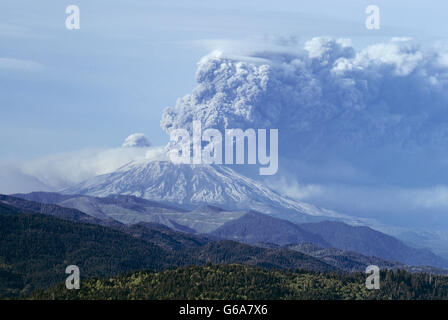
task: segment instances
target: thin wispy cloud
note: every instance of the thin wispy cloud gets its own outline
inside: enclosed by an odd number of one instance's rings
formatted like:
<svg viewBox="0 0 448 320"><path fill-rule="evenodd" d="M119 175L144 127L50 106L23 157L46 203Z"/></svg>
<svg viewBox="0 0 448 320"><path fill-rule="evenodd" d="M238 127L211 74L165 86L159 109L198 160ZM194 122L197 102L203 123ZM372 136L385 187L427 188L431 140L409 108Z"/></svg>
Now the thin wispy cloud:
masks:
<svg viewBox="0 0 448 320"><path fill-rule="evenodd" d="M18 59L12 58L8 58L0 57L0 69L7 69L28 70L35 70L42 69L44 66L40 63L29 60Z"/></svg>
<svg viewBox="0 0 448 320"><path fill-rule="evenodd" d="M32 33L31 29L27 27L22 25L4 24L0 24L0 36L3 37L27 37L32 35Z"/></svg>

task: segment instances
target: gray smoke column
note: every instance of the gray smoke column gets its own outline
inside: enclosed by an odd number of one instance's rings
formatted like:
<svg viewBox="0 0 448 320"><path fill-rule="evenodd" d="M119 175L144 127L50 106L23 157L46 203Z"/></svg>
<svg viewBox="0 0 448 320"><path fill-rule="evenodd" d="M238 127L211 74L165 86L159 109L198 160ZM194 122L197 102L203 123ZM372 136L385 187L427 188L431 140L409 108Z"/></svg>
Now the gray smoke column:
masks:
<svg viewBox="0 0 448 320"><path fill-rule="evenodd" d="M419 137L430 144L446 138L443 127L447 116L440 117L447 102L448 64L444 55L433 52L424 52L418 47L407 41L396 39L388 43L377 44L356 52L349 41L324 38L315 38L305 44L304 50L294 55L290 53L257 53L239 61L215 52L199 61L196 77L198 84L192 93L178 100L176 106L165 109L161 123L162 128L167 132L174 128L188 128L193 120L200 120L204 127L230 128L235 127L246 127L263 128L274 127L287 130L294 134L313 132L317 139L325 141L335 133L357 143L373 142L386 136L402 143L413 137L410 126L423 135Z"/></svg>
<svg viewBox="0 0 448 320"><path fill-rule="evenodd" d="M445 154L448 146L448 53L442 48L424 50L407 39L394 39L389 42L372 45L357 51L348 40L339 40L328 38L313 38L296 52L287 51L257 52L244 57L235 58L216 51L199 61L196 77L198 84L192 93L178 100L177 105L165 109L160 126L168 133L174 128L190 128L192 120L200 120L204 128L278 128L281 141L279 153L288 156L321 155L355 157L361 153L367 160L374 153L377 159L395 157L398 162L412 153L416 159L430 152Z"/></svg>

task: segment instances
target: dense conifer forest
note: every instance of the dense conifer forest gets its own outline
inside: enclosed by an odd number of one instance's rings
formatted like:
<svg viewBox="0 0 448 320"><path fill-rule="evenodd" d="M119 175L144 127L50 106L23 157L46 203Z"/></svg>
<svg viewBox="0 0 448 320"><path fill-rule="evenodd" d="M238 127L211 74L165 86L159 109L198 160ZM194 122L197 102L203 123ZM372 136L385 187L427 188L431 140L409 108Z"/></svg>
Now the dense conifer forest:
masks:
<svg viewBox="0 0 448 320"><path fill-rule="evenodd" d="M190 299L263 299L328 299L332 300L379 299L448 299L448 278L441 276L431 276L427 274L412 274L405 271L386 271L381 273L380 290L368 290L365 285L366 275L361 273L348 274L311 272L302 270L291 271L269 270L262 268L240 265L205 265L184 267L158 272L142 271L110 278L93 278L82 281L81 290L66 290L64 283L45 291L39 290L32 295L31 299Z"/></svg>

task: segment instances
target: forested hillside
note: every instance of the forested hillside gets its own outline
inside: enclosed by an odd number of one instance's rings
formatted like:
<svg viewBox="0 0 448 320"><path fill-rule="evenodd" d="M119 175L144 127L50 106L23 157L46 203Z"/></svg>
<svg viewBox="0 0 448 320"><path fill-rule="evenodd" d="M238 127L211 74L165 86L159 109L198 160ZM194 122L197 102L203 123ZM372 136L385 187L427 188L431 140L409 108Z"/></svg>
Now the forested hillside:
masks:
<svg viewBox="0 0 448 320"><path fill-rule="evenodd" d="M153 270L160 269L173 264L173 257L165 250L160 247L112 229L90 224L76 223L59 219L41 214L24 213L13 207L0 203L0 296L7 296L25 294L35 288L43 287L63 281L65 277L65 267L72 264L80 267L85 277L89 277L94 275L103 276L147 268Z"/></svg>
<svg viewBox="0 0 448 320"><path fill-rule="evenodd" d="M299 271L287 272L240 265L207 265L200 267L191 266L156 273L147 271L142 271L127 275L104 279L95 278L83 281L80 290L67 290L63 284L57 286L46 291L38 291L33 294L32 299L332 299L448 299L448 278L441 276L431 276L427 274L411 274L405 271L387 271L381 273L381 288L377 290L367 290L365 285L366 275L361 273L349 274L320 273Z"/></svg>
<svg viewBox="0 0 448 320"><path fill-rule="evenodd" d="M280 269L301 269L325 271L334 271L338 269L310 256L290 250L281 249L277 250L253 247L231 241L223 241L210 243L205 239L190 235L172 231L157 225L143 224L130 227L122 232L113 228L64 220L43 214L23 210L0 202L0 297L15 297L28 294L34 289L47 287L63 281L66 277L65 268L69 265L76 265L80 268L82 278L88 278L94 276L114 276L121 272L129 272L135 270L158 270L187 265L203 265L208 262L217 263L236 263Z"/></svg>

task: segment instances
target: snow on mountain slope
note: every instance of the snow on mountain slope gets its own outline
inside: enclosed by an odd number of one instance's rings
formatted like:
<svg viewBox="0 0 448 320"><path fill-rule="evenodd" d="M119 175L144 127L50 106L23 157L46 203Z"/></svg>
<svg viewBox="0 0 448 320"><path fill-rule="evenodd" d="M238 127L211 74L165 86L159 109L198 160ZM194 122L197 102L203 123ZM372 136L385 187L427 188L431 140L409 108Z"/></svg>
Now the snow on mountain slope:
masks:
<svg viewBox="0 0 448 320"><path fill-rule="evenodd" d="M204 205L212 205L231 210L253 209L268 214L272 214L296 222L316 221L324 219L332 219L341 220L351 224L364 224L362 220L346 216L302 202L296 201L281 195L259 182L244 176L225 166L213 165L197 165L177 164L167 161L134 161L109 174L97 176L84 182L64 190L63 193L74 194L82 194L103 197L115 194L132 195L146 199L179 204L185 208L193 208Z"/></svg>

